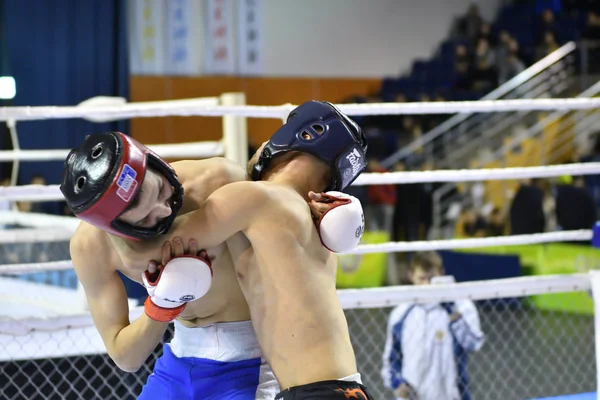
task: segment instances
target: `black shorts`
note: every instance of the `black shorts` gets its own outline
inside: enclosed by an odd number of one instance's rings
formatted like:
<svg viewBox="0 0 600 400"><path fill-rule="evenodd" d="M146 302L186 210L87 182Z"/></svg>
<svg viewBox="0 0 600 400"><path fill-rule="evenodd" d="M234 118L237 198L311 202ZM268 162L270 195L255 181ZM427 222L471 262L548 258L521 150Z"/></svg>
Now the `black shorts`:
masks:
<svg viewBox="0 0 600 400"><path fill-rule="evenodd" d="M324 381L298 386L292 387L281 392L275 397L275 400L346 400L350 399L363 400L374 400L368 393L365 386L356 382L352 382L336 380L329 381Z"/></svg>

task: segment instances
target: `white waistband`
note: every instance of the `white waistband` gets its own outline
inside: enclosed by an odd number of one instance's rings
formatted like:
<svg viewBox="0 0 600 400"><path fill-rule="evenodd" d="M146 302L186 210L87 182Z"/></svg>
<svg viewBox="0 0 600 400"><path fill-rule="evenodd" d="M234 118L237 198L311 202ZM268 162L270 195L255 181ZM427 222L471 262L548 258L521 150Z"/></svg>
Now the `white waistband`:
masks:
<svg viewBox="0 0 600 400"><path fill-rule="evenodd" d="M355 373L355 374L345 377L338 379L339 381L356 382L360 384L362 384L361 374L359 373Z"/></svg>
<svg viewBox="0 0 600 400"><path fill-rule="evenodd" d="M180 358L185 357L204 358L219 361L230 362L262 357L262 353L253 327L250 321L218 323L196 328L188 328L176 320L174 336L170 343L171 350L175 356Z"/></svg>

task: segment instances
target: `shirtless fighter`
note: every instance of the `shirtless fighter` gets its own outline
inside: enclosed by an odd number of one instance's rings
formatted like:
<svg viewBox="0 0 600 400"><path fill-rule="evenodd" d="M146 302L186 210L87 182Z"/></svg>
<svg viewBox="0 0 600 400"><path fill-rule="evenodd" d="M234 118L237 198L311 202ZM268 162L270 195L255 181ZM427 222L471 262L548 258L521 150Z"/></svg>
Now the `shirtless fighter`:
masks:
<svg viewBox="0 0 600 400"><path fill-rule="evenodd" d="M336 293L336 258L323 244L345 250L355 246L364 229L364 217L345 216L330 237L316 229L308 206L306 194L310 191L342 190L353 182L364 169L367 146L366 138L356 124L329 103L308 102L291 111L287 121L255 155L249 162L248 169L255 182L235 182L217 189L197 211L183 216L176 231L182 239L197 238L199 247L213 248L225 241L231 253L241 288L250 307L250 315L264 354L283 390L275 399L371 399L361 381L349 335L346 319ZM358 202L350 196L339 193L335 205ZM339 216L353 207L340 207L343 211ZM327 217L330 211L323 214L323 222Z"/></svg>
<svg viewBox="0 0 600 400"><path fill-rule="evenodd" d="M61 190L74 214L84 221L71 240L71 256L79 279L84 286L90 310L110 356L120 368L126 371L137 371L160 341L170 321L175 320L175 335L171 343L163 348L163 353L140 398L181 399L190 398L249 399L272 399L278 389L278 385L264 360L251 324L248 307L237 282L230 254L223 244L207 250L213 269L211 286L203 285L196 301L162 304L156 293L156 274L145 274L148 289L154 296L145 303L146 314L130 323L125 289L117 270L140 284L149 258L171 257L170 242L160 248L169 235L163 235L174 222L177 214L193 211L216 189L228 183L246 179L246 172L234 163L222 158L194 161L182 161L169 165L140 143L121 133L112 132L88 136L82 145L70 153L65 162ZM175 256L183 255L184 242L174 240ZM311 208L317 215L323 211L323 205L312 201ZM192 239L187 254L197 255L197 246Z"/></svg>
<svg viewBox="0 0 600 400"><path fill-rule="evenodd" d="M277 383L264 360L251 323L247 305L237 282L230 254L223 244L207 250L214 270L211 290L200 300L170 308L160 308L150 301L145 304L146 312L130 323L127 294L117 270L136 282L143 283L142 274L146 271L148 258L160 257L165 236L178 214L195 210L211 192L228 183L247 179L242 167L222 158L177 162L169 165L143 145L122 133L110 132L88 136L82 145L70 153L65 162L61 190L74 214L83 220L71 240L71 255L76 273L84 288L90 311L110 357L122 370L135 372L144 364L163 336L170 322L175 320L175 333L170 345L163 346L163 352L139 399L272 399L278 389ZM192 379L196 381L193 387L196 392L188 396L181 395L181 391L190 388L184 384ZM189 252L194 254L197 250L192 241ZM170 369L162 371L161 364L170 364ZM156 379L156 371L161 369L160 380Z"/></svg>

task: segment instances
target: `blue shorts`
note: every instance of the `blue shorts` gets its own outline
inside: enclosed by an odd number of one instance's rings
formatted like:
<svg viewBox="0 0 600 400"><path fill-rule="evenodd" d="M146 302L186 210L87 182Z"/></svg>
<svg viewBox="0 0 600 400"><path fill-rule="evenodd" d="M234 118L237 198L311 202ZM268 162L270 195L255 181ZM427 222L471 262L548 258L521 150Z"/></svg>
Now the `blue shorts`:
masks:
<svg viewBox="0 0 600 400"><path fill-rule="evenodd" d="M222 323L200 328L186 328L176 322L174 339L171 344L163 346L163 354L156 362L153 373L149 377L138 399L143 400L194 400L198 399L243 400L273 400L279 389L277 383L269 367L261 356L253 329L249 332L250 322L235 323Z"/></svg>

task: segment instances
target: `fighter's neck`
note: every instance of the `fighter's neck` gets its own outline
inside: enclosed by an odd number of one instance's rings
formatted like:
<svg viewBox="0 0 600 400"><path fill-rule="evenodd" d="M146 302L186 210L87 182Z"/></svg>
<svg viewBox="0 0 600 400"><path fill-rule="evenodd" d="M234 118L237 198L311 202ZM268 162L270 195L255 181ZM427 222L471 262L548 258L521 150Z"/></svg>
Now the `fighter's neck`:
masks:
<svg viewBox="0 0 600 400"><path fill-rule="evenodd" d="M155 248L158 242L164 241L164 237L160 237L148 239L146 239L139 241L128 239L122 238L115 235L107 234L112 244L119 254L123 255L128 253L132 251L143 251L148 248Z"/></svg>
<svg viewBox="0 0 600 400"><path fill-rule="evenodd" d="M294 165L293 161L290 163L276 167L271 171L265 175L263 180L287 187L295 191L305 199L308 200L308 194L310 191L321 192L327 185L322 177L323 173L320 171L313 170L310 168L304 168L299 165Z"/></svg>
<svg viewBox="0 0 600 400"><path fill-rule="evenodd" d="M278 174L270 177L267 181L282 186L284 186L295 191L306 200L309 201L308 195L309 191L320 192L322 188L321 189L319 185L315 185L314 180L307 179L305 180L301 180L294 177L284 176Z"/></svg>

